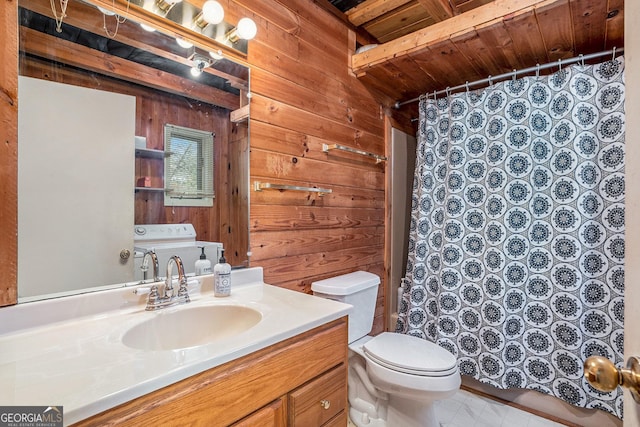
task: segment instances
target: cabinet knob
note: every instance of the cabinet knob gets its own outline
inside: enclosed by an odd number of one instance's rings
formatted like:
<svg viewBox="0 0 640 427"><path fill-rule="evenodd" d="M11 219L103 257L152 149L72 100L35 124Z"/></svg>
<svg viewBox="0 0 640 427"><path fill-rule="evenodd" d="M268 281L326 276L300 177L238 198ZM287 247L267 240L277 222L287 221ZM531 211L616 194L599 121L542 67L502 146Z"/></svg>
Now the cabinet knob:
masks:
<svg viewBox="0 0 640 427"><path fill-rule="evenodd" d="M320 403L321 407L326 410L329 409L331 404L329 400L324 399L320 401Z"/></svg>
<svg viewBox="0 0 640 427"><path fill-rule="evenodd" d="M120 252L120 257L122 260L126 260L130 257L131 253L128 249L122 249Z"/></svg>

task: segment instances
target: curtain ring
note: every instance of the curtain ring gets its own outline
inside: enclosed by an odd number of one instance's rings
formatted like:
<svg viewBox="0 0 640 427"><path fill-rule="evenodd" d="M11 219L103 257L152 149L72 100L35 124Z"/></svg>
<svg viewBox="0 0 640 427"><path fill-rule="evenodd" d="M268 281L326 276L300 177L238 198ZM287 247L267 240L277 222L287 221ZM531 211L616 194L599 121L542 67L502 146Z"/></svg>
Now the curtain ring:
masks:
<svg viewBox="0 0 640 427"><path fill-rule="evenodd" d="M535 77L536 75L536 80L540 79L539 78L540 72L540 65L538 62L536 65L536 72Z"/></svg>
<svg viewBox="0 0 640 427"><path fill-rule="evenodd" d="M616 46L613 47L612 61L615 61L616 51Z"/></svg>
<svg viewBox="0 0 640 427"><path fill-rule="evenodd" d="M435 89L433 95L434 93L434 101L437 101L437 93Z"/></svg>
<svg viewBox="0 0 640 427"><path fill-rule="evenodd" d="M517 78L517 70L515 69L513 69L513 81L515 82Z"/></svg>
<svg viewBox="0 0 640 427"><path fill-rule="evenodd" d="M584 67L585 67L585 63L584 56L585 55L581 54L579 56L581 66Z"/></svg>
<svg viewBox="0 0 640 427"><path fill-rule="evenodd" d="M562 70L562 65L561 61L563 60L559 59L558 62L559 69L558 72L561 72Z"/></svg>
<svg viewBox="0 0 640 427"><path fill-rule="evenodd" d="M446 87L445 92L446 96L449 97L450 95L450 87L448 87L450 86Z"/></svg>
<svg viewBox="0 0 640 427"><path fill-rule="evenodd" d="M465 82L466 92L468 93L470 89L469 88L469 82L467 81Z"/></svg>
<svg viewBox="0 0 640 427"><path fill-rule="evenodd" d="M490 74L488 77L488 81L490 86L493 86L492 76Z"/></svg>

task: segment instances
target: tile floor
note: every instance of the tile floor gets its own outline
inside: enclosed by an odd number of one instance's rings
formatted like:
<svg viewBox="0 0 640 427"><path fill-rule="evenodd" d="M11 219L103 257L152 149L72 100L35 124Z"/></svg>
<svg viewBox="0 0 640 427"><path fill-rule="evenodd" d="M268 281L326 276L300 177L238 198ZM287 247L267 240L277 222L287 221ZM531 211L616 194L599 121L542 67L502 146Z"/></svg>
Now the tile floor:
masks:
<svg viewBox="0 0 640 427"><path fill-rule="evenodd" d="M563 425L488 398L477 395L464 390L459 390L452 398L436 402L436 413L441 427L547 427L559 427Z"/></svg>
<svg viewBox="0 0 640 427"><path fill-rule="evenodd" d="M557 423L488 398L473 394L464 390L459 390L452 398L436 402L436 414L441 427L560 427L564 424ZM350 421L347 427L356 427Z"/></svg>

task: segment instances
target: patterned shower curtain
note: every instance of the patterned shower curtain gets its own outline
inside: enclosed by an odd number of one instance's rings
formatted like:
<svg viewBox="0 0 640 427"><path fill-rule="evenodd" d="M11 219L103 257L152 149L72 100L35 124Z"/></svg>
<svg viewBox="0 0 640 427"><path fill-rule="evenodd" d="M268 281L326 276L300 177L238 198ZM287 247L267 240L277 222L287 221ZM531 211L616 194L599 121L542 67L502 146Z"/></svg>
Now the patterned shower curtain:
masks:
<svg viewBox="0 0 640 427"><path fill-rule="evenodd" d="M591 355L605 356L620 366L623 360L624 254L624 142L625 134L623 58L619 58L596 65L561 67L554 75L526 77L494 84L484 90L463 92L438 99L421 98L416 167L414 176L407 270L398 331L434 341L456 355L461 373L500 388L527 388L558 397L577 406L601 409L622 417L622 395L620 388L608 394L593 389L583 377L583 361Z"/></svg>

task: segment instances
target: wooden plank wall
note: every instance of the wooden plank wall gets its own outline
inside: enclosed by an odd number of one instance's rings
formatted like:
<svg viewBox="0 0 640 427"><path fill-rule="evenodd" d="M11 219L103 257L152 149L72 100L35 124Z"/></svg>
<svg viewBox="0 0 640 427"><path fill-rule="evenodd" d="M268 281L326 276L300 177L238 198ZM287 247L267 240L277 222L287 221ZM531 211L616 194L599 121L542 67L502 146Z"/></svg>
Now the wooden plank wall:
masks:
<svg viewBox="0 0 640 427"><path fill-rule="evenodd" d="M355 47L355 39L343 22L311 0L270 0L262 2L237 0L230 3L229 18L232 23L242 12L253 18L258 26L258 36L250 42L248 58L251 69L250 163L251 185L256 181L299 186L330 188L333 192L322 197L310 192L265 190L251 193L250 228L251 265L264 266L265 282L308 293L313 281L358 270L370 271L382 277L373 333L384 330L384 297L385 163L377 164L371 159L347 153L322 151L322 143L337 143L385 155L384 115L374 98L349 70L350 54Z"/></svg>
<svg viewBox="0 0 640 427"><path fill-rule="evenodd" d="M17 116L18 100L17 93L18 63L16 53L18 49L18 27L17 14L18 6L16 1L8 0L1 0L0 6L0 59L0 116L0 195L2 202L0 206L0 257L3 261L3 266L0 270L0 306L15 304L17 300L17 264L16 260L17 252Z"/></svg>

